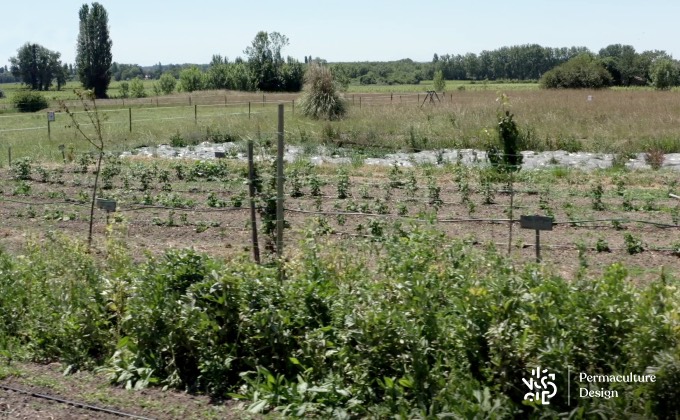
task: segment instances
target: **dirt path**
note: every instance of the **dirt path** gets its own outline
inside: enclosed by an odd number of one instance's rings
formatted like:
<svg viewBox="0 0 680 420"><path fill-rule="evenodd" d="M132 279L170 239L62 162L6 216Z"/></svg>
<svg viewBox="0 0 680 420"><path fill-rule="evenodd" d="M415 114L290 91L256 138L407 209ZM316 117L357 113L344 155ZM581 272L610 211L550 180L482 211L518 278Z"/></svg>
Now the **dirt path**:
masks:
<svg viewBox="0 0 680 420"><path fill-rule="evenodd" d="M192 395L176 391L163 391L159 389L148 389L140 391L133 391L111 386L103 375L90 372L80 372L70 375L63 376L63 367L57 363L46 365L13 362L10 366L5 365L0 367L0 386L27 391L34 394L41 394L138 416L129 418L175 419L240 419L252 417L238 408L233 402L219 403L211 402L209 397ZM0 393L0 419L48 419L52 420L69 419L119 419L127 417L47 400L1 388Z"/></svg>

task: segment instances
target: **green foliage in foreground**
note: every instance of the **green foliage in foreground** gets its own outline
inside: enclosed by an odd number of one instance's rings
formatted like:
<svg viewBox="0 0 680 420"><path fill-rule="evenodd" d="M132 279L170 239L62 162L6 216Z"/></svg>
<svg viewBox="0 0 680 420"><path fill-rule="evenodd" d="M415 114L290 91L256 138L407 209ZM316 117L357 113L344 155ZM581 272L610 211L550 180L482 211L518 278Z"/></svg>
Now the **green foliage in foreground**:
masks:
<svg viewBox="0 0 680 420"><path fill-rule="evenodd" d="M624 267L614 264L601 278L567 281L536 265L514 266L492 249L481 252L459 242L452 244L438 233L415 227L409 233L400 228L378 242L353 243L351 251L340 245L323 244L309 235L299 254L285 265L285 282L278 283L276 268L256 265L244 259L222 262L191 251L168 251L163 257L133 264L122 245L111 240L105 261L95 262L82 246L56 237L29 247L25 256L15 257L0 253L0 341L3 355L26 355L38 361L60 360L75 367L101 365L113 381L137 388L152 383L247 399L251 411L276 410L291 416L349 417L424 417L437 414L457 418L551 417L570 412L576 417L626 418L632 416L673 418L679 414L680 384L680 291L677 283L664 277L644 287L631 285ZM573 378L571 406L567 401L567 365L574 372L596 374L657 372L654 384L611 384L621 397L612 399L579 399ZM527 390L522 381L537 364L556 373L557 394L548 406L537 407L521 402Z"/></svg>

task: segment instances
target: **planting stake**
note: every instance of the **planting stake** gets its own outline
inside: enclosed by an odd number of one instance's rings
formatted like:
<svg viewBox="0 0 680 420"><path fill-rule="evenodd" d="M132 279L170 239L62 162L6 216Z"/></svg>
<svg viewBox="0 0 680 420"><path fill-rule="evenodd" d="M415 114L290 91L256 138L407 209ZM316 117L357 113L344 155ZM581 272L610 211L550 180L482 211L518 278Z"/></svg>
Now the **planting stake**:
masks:
<svg viewBox="0 0 680 420"><path fill-rule="evenodd" d="M514 179L511 171L510 176L510 200L509 223L509 228L508 251L508 255L512 254L511 253L512 240L513 230L513 217L514 195Z"/></svg>
<svg viewBox="0 0 680 420"><path fill-rule="evenodd" d="M260 265L260 256L258 239L257 234L256 214L255 203L255 187L254 182L255 178L253 156L253 141L249 139L247 145L249 184L250 208L251 225L252 233L251 239L252 239L253 256L256 263Z"/></svg>
<svg viewBox="0 0 680 420"><path fill-rule="evenodd" d="M195 103L194 108L194 114L195 124L197 124L197 106Z"/></svg>
<svg viewBox="0 0 680 420"><path fill-rule="evenodd" d="M129 112L129 132L132 132L132 117L131 108L128 108Z"/></svg>
<svg viewBox="0 0 680 420"><path fill-rule="evenodd" d="M283 240L284 218L283 203L284 205L284 170L283 166L284 144L284 108L283 104L279 104L278 109L278 128L277 139L278 141L277 150L277 223L276 246L279 259L283 256Z"/></svg>

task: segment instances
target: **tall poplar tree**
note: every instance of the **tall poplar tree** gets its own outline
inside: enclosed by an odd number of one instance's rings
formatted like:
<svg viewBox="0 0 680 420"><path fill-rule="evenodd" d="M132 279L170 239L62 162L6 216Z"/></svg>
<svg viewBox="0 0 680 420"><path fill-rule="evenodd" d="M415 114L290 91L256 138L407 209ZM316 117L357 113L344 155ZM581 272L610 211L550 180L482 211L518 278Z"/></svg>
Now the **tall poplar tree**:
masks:
<svg viewBox="0 0 680 420"><path fill-rule="evenodd" d="M109 33L107 12L101 4L94 2L91 7L84 3L79 12L80 24L77 45L77 55L76 60L79 79L85 88L93 90L96 98L107 98L106 94L111 78L110 68L112 63L112 55L111 51L112 43Z"/></svg>

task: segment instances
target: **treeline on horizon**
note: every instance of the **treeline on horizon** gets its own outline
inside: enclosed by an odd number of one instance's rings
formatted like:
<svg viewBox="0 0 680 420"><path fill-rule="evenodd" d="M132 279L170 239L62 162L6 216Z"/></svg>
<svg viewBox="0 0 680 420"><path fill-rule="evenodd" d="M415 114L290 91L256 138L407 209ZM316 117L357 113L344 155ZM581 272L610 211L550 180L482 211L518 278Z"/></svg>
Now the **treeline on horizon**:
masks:
<svg viewBox="0 0 680 420"><path fill-rule="evenodd" d="M664 51L655 50L638 53L631 45L613 44L601 49L597 54L585 47L553 48L531 44L499 48L491 51L483 51L479 54L469 53L462 55L447 54L443 55L434 54L432 61L427 63L417 62L407 59L389 62L370 62L334 63L330 64L340 79L347 78L351 83L365 85L417 84L423 80L432 80L436 71L441 71L445 80L492 81L529 81L538 82L544 74L580 56L588 55L611 74L611 84L618 86L647 85L652 82L651 69L654 63L660 60L672 60L677 67L679 63Z"/></svg>
<svg viewBox="0 0 680 420"><path fill-rule="evenodd" d="M611 86L652 85L651 67L657 60L671 60L676 67L680 64L664 51L657 50L638 52L631 45L612 44L595 53L584 47L568 47L558 48L544 47L537 44L503 47L490 51L486 50L479 53L433 55L431 62L418 62L408 59L385 62L328 62L321 58L304 57L305 64L315 61L330 66L337 80L344 85L386 85L417 84L424 80L432 80L436 71L441 71L445 80L494 81L539 81L544 74L581 55L589 55L611 75ZM183 69L196 67L206 76L216 64L214 56L210 64L157 64L150 66L114 62L111 67L111 78L116 81L132 80L136 78L157 79L164 73L168 73L178 80ZM20 82L6 67L0 67L0 83ZM217 64L239 66L244 62L239 56L231 62L225 58Z"/></svg>

